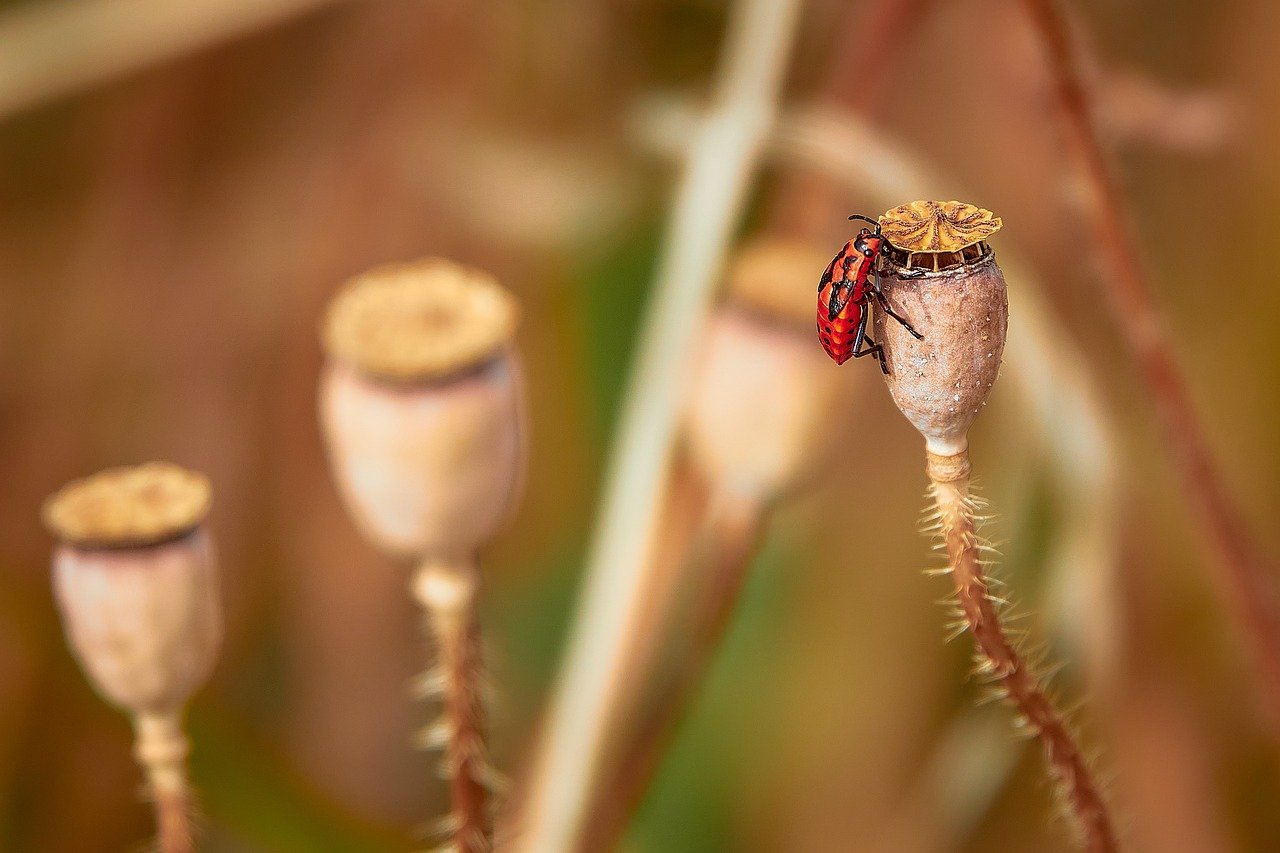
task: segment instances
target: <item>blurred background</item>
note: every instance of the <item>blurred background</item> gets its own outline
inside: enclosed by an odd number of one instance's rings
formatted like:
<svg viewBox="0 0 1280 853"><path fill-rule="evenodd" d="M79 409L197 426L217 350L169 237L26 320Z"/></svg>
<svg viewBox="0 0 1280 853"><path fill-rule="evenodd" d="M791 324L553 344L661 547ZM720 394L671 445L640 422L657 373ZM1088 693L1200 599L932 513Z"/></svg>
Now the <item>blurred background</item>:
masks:
<svg viewBox="0 0 1280 853"><path fill-rule="evenodd" d="M346 278L383 261L439 254L492 270L521 299L532 418L528 492L486 563L488 651L499 696L493 732L498 766L519 768L551 682L577 591L605 456L679 168L654 127L706 100L727 10L714 0L217 0L0 0L0 848L17 851L130 851L152 832L126 719L94 696L66 649L52 601L40 502L67 480L110 466L166 458L212 476L227 625L219 669L192 706L193 768L210 851L409 850L417 830L445 808L431 758L406 747L430 709L407 698L407 681L428 662L403 571L358 537L332 488L316 423L317 329L324 304ZM874 0L806 2L782 105L871 111L882 130L1006 221L994 249L1019 255L1030 275L1009 278L1014 346L1020 289L1036 288L1101 404L1113 445L1108 516L1117 534L1102 565L1060 567L1052 553L1076 523L1058 473L1089 464L1037 431L1006 379L972 434L973 455L1004 551L1001 570L1058 661L1063 703L1090 697L1078 718L1134 850L1280 850L1280 763L1255 711L1248 661L1205 570L1206 554L1098 291L1036 45L1020 6L994 0L933 3L881 54L878 93L860 91L859 34L876 21ZM980 703L965 639L943 644L947 582L921 573L937 562L916 530L924 503L920 439L893 407L872 364L843 367L857 442L778 509L725 648L625 841L632 851L1067 850L1036 744L1014 738L1006 707ZM1146 255L1220 461L1270 554L1280 494L1280 295L1273 268L1280 215L1280 6L1262 0L1086 2L1071 3ZM742 235L790 234L833 254L850 234L843 214L884 208L778 155L756 179ZM1105 577L1106 602L1079 593L1070 571ZM1107 644L1095 655L1086 648L1102 612Z"/></svg>

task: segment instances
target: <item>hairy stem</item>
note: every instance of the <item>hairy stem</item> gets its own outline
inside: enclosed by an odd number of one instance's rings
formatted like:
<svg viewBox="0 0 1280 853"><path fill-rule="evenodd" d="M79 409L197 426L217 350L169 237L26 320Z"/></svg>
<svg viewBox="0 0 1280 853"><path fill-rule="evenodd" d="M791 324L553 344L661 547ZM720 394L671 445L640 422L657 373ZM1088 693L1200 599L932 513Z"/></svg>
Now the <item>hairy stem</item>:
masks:
<svg viewBox="0 0 1280 853"><path fill-rule="evenodd" d="M998 607L990 594L980 554L969 483L970 468L967 451L954 456L928 455L928 472L956 594L977 651L980 672L996 681L1025 720L1026 727L1040 739L1051 774L1061 786L1063 797L1080 830L1086 850L1107 853L1118 849L1110 818L1090 770L1062 716L1050 702L1034 672L1009 639L1001 623Z"/></svg>
<svg viewBox="0 0 1280 853"><path fill-rule="evenodd" d="M1075 166L1088 192L1086 211L1093 233L1093 243L1107 271L1106 281L1100 281L1103 297L1122 339L1138 367L1141 380L1152 400L1175 468L1192 508L1191 515L1217 556L1219 569L1216 579L1252 649L1259 676L1255 681L1275 735L1280 736L1280 603L1269 566L1227 488L1210 446L1173 347L1166 323L1154 301L1152 289L1127 220L1122 194L1095 126L1089 92L1083 84L1068 28L1053 0L1024 0L1048 60L1060 114Z"/></svg>
<svg viewBox="0 0 1280 853"><path fill-rule="evenodd" d="M413 582L414 593L426 612L428 628L439 659L427 692L439 693L442 713L439 721L428 730L427 744L443 748L445 770L449 783L450 813L445 825L452 849L458 853L483 853L492 849L492 830L488 812L486 780L489 774L484 734L482 686L483 672L475 607L479 580L475 565L468 561L455 562L428 560L419 567Z"/></svg>
<svg viewBox="0 0 1280 853"><path fill-rule="evenodd" d="M195 849L186 766L189 744L181 726L180 710L170 712L139 714L135 720L136 741L135 756L146 774L148 790L154 804L158 833L157 845L161 853L190 853Z"/></svg>
<svg viewBox="0 0 1280 853"><path fill-rule="evenodd" d="M713 553L709 574L693 584L695 599L687 643L680 651L678 663L649 698L646 708L633 728L614 768L602 785L581 851L614 850L630 819L642 801L708 673L725 636L757 548L764 515L763 507L756 499L715 497L713 515L709 522Z"/></svg>

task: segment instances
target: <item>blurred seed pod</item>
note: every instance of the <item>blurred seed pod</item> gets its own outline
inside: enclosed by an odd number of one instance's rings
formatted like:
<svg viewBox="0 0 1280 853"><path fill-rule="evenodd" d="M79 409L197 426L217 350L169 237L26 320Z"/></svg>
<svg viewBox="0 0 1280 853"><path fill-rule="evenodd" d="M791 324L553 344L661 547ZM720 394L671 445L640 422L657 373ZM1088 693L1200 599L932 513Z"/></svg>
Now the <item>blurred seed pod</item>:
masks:
<svg viewBox="0 0 1280 853"><path fill-rule="evenodd" d="M887 212L881 219L885 235L892 235L882 287L888 303L924 337L917 339L883 311L875 311L875 338L882 346L888 369L887 384L897 406L925 438L928 451L941 456L954 456L967 448L967 431L988 397L999 370L1006 337L1008 312L1004 277L985 239L1000 228L1000 220L987 211L957 202L915 202Z"/></svg>
<svg viewBox="0 0 1280 853"><path fill-rule="evenodd" d="M512 347L517 311L515 300L485 273L435 258L408 264L379 267L355 279L333 300L322 332L328 359L321 378L320 416L339 490L362 532L389 553L409 557L431 554L467 556L490 537L505 515L518 489L523 457L523 389L519 363Z"/></svg>
<svg viewBox="0 0 1280 853"><path fill-rule="evenodd" d="M47 525L60 541L53 554L53 586L71 648L95 688L109 701L135 714L166 714L179 710L191 693L208 680L222 637L216 561L211 541L203 525L210 503L210 487L206 477L166 463L151 463L137 467L112 469L70 484L50 498L43 513Z"/></svg>
<svg viewBox="0 0 1280 853"><path fill-rule="evenodd" d="M718 487L763 500L774 499L813 471L839 430L831 427L843 398L839 390L841 375L814 344L812 290L829 258L811 245L770 237L749 245L738 254L728 277L725 300L709 315L694 373L688 410L688 434L693 460Z"/></svg>

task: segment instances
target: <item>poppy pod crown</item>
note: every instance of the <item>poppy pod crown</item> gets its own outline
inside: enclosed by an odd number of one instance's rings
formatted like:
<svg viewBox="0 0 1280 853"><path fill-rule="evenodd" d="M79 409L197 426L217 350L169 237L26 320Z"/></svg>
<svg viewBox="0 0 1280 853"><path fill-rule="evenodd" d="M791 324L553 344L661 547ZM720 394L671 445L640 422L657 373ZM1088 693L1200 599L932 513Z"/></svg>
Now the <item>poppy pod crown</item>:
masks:
<svg viewBox="0 0 1280 853"><path fill-rule="evenodd" d="M332 302L322 333L328 360L321 378L321 419L340 493L360 529L386 552L407 557L468 554L489 537L503 518L517 488L523 448L522 395L519 367L512 343L517 316L516 301L486 273L440 259L377 268L351 281Z"/></svg>

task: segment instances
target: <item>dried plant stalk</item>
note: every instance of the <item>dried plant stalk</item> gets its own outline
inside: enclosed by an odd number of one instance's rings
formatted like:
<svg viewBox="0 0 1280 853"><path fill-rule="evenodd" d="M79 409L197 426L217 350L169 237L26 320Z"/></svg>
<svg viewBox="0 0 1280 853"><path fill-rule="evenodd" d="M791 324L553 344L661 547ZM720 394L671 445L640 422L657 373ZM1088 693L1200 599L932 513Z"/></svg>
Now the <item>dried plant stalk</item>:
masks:
<svg viewBox="0 0 1280 853"><path fill-rule="evenodd" d="M623 656L630 679L620 686L607 728L606 754L617 756L625 752L625 744L632 735L638 708L648 694L651 680L671 636L673 617L679 606L685 571L693 547L705 528L709 497L707 484L692 463L687 452L677 454L662 502L662 513L646 566L646 584L641 596L645 605L639 621L627 639L628 647Z"/></svg>
<svg viewBox="0 0 1280 853"><path fill-rule="evenodd" d="M714 552L709 573L697 579L698 588L688 642L681 647L678 665L652 694L612 773L603 782L580 850L613 850L653 780L716 657L736 608L758 545L766 515L765 506L755 499L721 494L712 498L713 508L707 524Z"/></svg>
<svg viewBox="0 0 1280 853"><path fill-rule="evenodd" d="M589 551L586 586L570 637L569 648L532 766L526 799L513 817L516 850L568 852L581 832L595 779L604 762L605 726L625 676L624 657L643 602L645 558L654 530L678 419L683 374L717 274L773 120L800 9L799 0L738 0L732 8L731 27L710 110L694 137L661 261L653 300L642 329L639 348L604 488L597 530Z"/></svg>
<svg viewBox="0 0 1280 853"><path fill-rule="evenodd" d="M1214 551L1220 570L1215 579L1251 649L1259 678L1254 679L1274 736L1280 736L1280 603L1271 569L1226 485L1226 479L1215 459L1159 309L1126 216L1124 201L1093 120L1090 96L1081 79L1069 31L1052 0L1024 0L1050 65L1059 110L1075 166L1087 190L1086 216L1093 230L1093 242L1108 273L1100 282L1103 300L1137 367L1144 388L1151 397L1186 498L1193 505L1192 518Z"/></svg>
<svg viewBox="0 0 1280 853"><path fill-rule="evenodd" d="M970 467L967 450L954 455L928 454L927 472L948 559L948 566L963 616L977 649L977 669L980 675L992 679L1021 715L1021 724L1041 741L1050 770L1061 787L1061 794L1079 828L1087 850L1101 852L1118 850L1114 831L1092 773L1061 714L1053 706L1026 660L1021 656L1003 629L996 598L992 596L980 554L982 545L975 526L975 501L970 492Z"/></svg>
<svg viewBox="0 0 1280 853"><path fill-rule="evenodd" d="M427 692L440 696L442 716L426 733L427 746L443 748L443 770L449 782L451 809L445 828L456 853L484 853L491 849L492 828L488 807L488 783L492 778L485 748L483 686L484 676L475 606L480 576L473 562L428 560L419 567L413 582L414 595L423 608L439 661L428 679Z"/></svg>
<svg viewBox="0 0 1280 853"><path fill-rule="evenodd" d="M0 118L49 100L244 33L252 32L332 4L339 0L213 0L175 4L166 0L57 0L53 2L23 3L0 13L0 42L7 48L0 56ZM69 41L77 46L75 50L64 50Z"/></svg>

